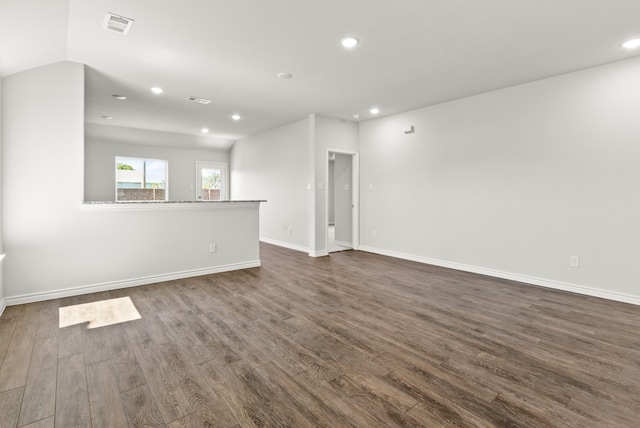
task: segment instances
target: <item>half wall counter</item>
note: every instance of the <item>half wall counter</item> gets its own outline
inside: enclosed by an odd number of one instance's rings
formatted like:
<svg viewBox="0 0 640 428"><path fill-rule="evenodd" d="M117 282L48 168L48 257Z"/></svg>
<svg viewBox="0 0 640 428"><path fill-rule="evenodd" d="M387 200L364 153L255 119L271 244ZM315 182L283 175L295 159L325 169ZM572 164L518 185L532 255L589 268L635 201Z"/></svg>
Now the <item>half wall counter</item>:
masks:
<svg viewBox="0 0 640 428"><path fill-rule="evenodd" d="M64 223L74 223L73 233L67 232L68 228L57 231L50 229L49 234L58 236L57 245L48 252L38 275L33 275L32 281L22 283L21 292L6 296L10 305L121 288L260 266L259 239L259 209L264 200L226 201L106 202L82 202L79 211L62 213L50 212L53 217L64 216ZM53 277L47 270L61 270L65 271L63 284L49 282L46 293L41 291L44 287L38 281ZM27 260L34 260L25 250L23 266L21 253L16 250L12 256L16 269L27 269Z"/></svg>

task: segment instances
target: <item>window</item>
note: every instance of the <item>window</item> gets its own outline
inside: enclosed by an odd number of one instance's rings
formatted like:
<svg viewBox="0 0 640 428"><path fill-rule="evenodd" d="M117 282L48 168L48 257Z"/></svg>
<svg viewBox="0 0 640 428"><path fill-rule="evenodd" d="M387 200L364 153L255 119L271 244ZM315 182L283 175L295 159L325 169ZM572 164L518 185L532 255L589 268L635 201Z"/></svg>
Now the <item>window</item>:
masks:
<svg viewBox="0 0 640 428"><path fill-rule="evenodd" d="M136 158L122 157L116 157L115 161L116 191L116 201L164 201L168 200L167 178L168 162L164 160Z"/></svg>
<svg viewBox="0 0 640 428"><path fill-rule="evenodd" d="M196 179L197 185L196 196L196 200L206 201L207 200L225 200L227 191L227 167L225 163L203 162L196 162Z"/></svg>

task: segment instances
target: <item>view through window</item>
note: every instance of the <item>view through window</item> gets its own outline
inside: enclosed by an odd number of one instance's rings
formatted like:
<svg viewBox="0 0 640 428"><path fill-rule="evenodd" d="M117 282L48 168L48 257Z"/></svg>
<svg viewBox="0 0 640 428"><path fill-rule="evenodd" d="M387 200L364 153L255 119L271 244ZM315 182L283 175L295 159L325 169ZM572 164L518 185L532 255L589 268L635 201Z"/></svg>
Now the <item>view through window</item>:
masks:
<svg viewBox="0 0 640 428"><path fill-rule="evenodd" d="M197 162L196 165L197 190L196 197L197 200L208 201L222 200L226 199L226 164L213 162Z"/></svg>
<svg viewBox="0 0 640 428"><path fill-rule="evenodd" d="M221 171L218 169L214 169L202 168L202 185L201 194L203 200L220 200L221 178Z"/></svg>
<svg viewBox="0 0 640 428"><path fill-rule="evenodd" d="M116 201L164 201L168 200L167 178L168 161L164 160L123 157L116 157L115 161L116 175Z"/></svg>

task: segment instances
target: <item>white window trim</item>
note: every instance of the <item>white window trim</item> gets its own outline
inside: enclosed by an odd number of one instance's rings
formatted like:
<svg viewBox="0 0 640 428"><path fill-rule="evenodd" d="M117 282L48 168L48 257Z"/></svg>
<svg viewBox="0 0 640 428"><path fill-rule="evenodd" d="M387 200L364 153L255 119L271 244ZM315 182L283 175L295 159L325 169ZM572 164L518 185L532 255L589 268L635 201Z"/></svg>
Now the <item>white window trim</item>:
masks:
<svg viewBox="0 0 640 428"><path fill-rule="evenodd" d="M195 191L194 196L196 201L198 201L201 189L198 188L198 184L202 178L198 176L199 174L201 164L202 165L212 166L216 168L221 170L221 175L223 178L220 197L222 201L229 200L229 182L228 167L227 163L220 162L204 161L196 161L195 170Z"/></svg>
<svg viewBox="0 0 640 428"><path fill-rule="evenodd" d="M118 185L117 178L114 181L114 192L115 190L114 199L117 202L127 202L144 203L165 202L170 201L169 190L169 161L165 159L160 159L144 157L130 156L126 156L116 155L114 159L114 178L117 177L117 171L118 158L125 158L143 160L157 161L161 161L165 163L165 197L164 201L151 201L140 200L130 201L118 201L117 194L118 196Z"/></svg>

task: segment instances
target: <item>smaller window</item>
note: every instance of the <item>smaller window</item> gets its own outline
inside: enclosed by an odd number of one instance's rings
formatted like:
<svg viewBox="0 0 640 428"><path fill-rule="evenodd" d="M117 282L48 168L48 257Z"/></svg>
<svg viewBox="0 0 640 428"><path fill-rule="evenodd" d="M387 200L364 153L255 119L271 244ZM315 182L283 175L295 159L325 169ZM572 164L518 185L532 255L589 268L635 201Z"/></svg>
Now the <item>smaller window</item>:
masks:
<svg viewBox="0 0 640 428"><path fill-rule="evenodd" d="M168 162L165 160L122 157L117 156L115 160L116 194L116 201L168 201L168 196L167 180Z"/></svg>
<svg viewBox="0 0 640 428"><path fill-rule="evenodd" d="M223 163L211 162L202 162L198 161L196 164L196 183L197 188L196 195L196 200L206 201L221 200L227 199L227 165Z"/></svg>

